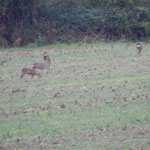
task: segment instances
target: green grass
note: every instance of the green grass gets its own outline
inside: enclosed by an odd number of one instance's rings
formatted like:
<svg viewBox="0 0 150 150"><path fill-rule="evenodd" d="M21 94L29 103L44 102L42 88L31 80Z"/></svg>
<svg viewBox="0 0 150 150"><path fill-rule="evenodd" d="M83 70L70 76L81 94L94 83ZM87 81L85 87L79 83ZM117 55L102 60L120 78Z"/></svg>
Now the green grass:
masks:
<svg viewBox="0 0 150 150"><path fill-rule="evenodd" d="M104 42L96 42L89 44L84 44L78 43L69 45L61 44L54 45L37 48L22 48L0 49L0 149L13 150L42 150L95 150L135 150L139 149L150 150L150 59L150 44L144 44L143 52L141 56L137 56L135 47L135 43L127 42L106 43ZM50 55L52 62L49 73L45 69L41 74L41 78L36 77L32 78L26 74L22 80L20 77L22 67L32 67L33 62L42 62L42 55L43 51L47 51Z"/></svg>

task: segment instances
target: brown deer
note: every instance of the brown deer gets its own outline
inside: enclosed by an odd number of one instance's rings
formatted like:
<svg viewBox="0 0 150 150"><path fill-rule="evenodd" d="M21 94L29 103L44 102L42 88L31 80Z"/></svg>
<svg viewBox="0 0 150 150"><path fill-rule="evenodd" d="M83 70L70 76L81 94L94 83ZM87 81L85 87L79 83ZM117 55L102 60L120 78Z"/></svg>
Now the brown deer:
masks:
<svg viewBox="0 0 150 150"><path fill-rule="evenodd" d="M45 69L45 65L41 63L34 63L32 67L34 69L41 69L43 71Z"/></svg>
<svg viewBox="0 0 150 150"><path fill-rule="evenodd" d="M138 43L136 45L137 50L137 54L140 55L142 50L142 44Z"/></svg>
<svg viewBox="0 0 150 150"><path fill-rule="evenodd" d="M39 76L39 79L41 77L40 73L38 73L34 70L36 69L30 68L23 68L22 71L22 76L21 74L20 78L23 78L24 75L27 74L32 76L33 78L35 75Z"/></svg>
<svg viewBox="0 0 150 150"><path fill-rule="evenodd" d="M48 53L46 52L43 53L44 66L48 69L50 67L51 61Z"/></svg>

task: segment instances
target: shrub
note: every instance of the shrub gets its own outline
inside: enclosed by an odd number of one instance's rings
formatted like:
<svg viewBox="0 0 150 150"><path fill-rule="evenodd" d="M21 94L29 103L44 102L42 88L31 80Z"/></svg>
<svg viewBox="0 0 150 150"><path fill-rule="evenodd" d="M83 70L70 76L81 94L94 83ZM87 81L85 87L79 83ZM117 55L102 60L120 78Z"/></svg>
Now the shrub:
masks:
<svg viewBox="0 0 150 150"><path fill-rule="evenodd" d="M45 43L45 38L40 36L38 36L38 38L35 42L35 44L39 47L44 45Z"/></svg>

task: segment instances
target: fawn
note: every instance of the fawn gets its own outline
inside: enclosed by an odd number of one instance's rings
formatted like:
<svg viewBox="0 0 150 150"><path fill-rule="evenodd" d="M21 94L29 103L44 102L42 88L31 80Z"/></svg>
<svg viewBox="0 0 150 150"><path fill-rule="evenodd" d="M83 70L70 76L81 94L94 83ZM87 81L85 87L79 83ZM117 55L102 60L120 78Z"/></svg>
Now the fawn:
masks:
<svg viewBox="0 0 150 150"><path fill-rule="evenodd" d="M40 78L41 77L40 73L38 73L34 70L36 69L30 68L23 68L22 71L22 76L21 74L20 78L23 78L24 75L27 74L32 76L33 78L35 75L38 76Z"/></svg>

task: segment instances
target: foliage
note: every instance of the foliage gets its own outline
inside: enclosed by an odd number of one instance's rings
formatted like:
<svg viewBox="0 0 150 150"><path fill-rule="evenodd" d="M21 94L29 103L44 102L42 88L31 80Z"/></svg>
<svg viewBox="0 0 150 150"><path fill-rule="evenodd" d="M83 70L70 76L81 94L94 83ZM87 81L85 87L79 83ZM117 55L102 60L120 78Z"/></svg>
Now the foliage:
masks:
<svg viewBox="0 0 150 150"><path fill-rule="evenodd" d="M7 40L10 45L14 43L13 42L17 39L14 39L13 34L17 34L15 33L17 29L21 29L23 33L25 28L26 29L28 30L31 25L33 24L33 20L34 6L35 0L0 0L0 28L3 24L6 30L5 33L2 33L2 36ZM20 34L21 37L24 34ZM18 38L17 36L16 38Z"/></svg>
<svg viewBox="0 0 150 150"><path fill-rule="evenodd" d="M85 37L97 39L114 40L122 39L131 40L148 40L150 36L150 8L148 7L150 3L148 0L88 0L36 0L38 1L32 0L22 0L24 1L16 0L0 0L0 33L2 37L6 40L9 45L12 45L15 40L20 37L25 41L21 44L26 45L32 43L38 39L38 35L39 36L47 38L44 44L59 42L64 42L79 41L84 39ZM26 35L24 31L28 31ZM30 32L32 34L27 34Z"/></svg>
<svg viewBox="0 0 150 150"><path fill-rule="evenodd" d="M132 8L128 6L129 7L122 8L122 6L118 7L112 6L114 7L106 8L94 8L90 9L83 6L77 6L73 8L75 9L68 9L66 8L70 6L63 7L63 5L57 8L56 8L55 4L51 6L42 6L38 8L38 17L43 19L43 18L52 24L55 29L60 36L62 35L58 32L66 33L68 29L69 31L73 30L78 34L82 35L81 34L90 36L92 32L93 33L98 34L108 40L116 40L124 37L125 38L131 40L144 40L148 38L149 38L149 27L148 25L150 20L148 19L150 18L149 11L150 13L149 8L139 7Z"/></svg>
<svg viewBox="0 0 150 150"><path fill-rule="evenodd" d="M43 46L45 41L45 38L40 36L38 36L38 38L35 42L37 46Z"/></svg>

